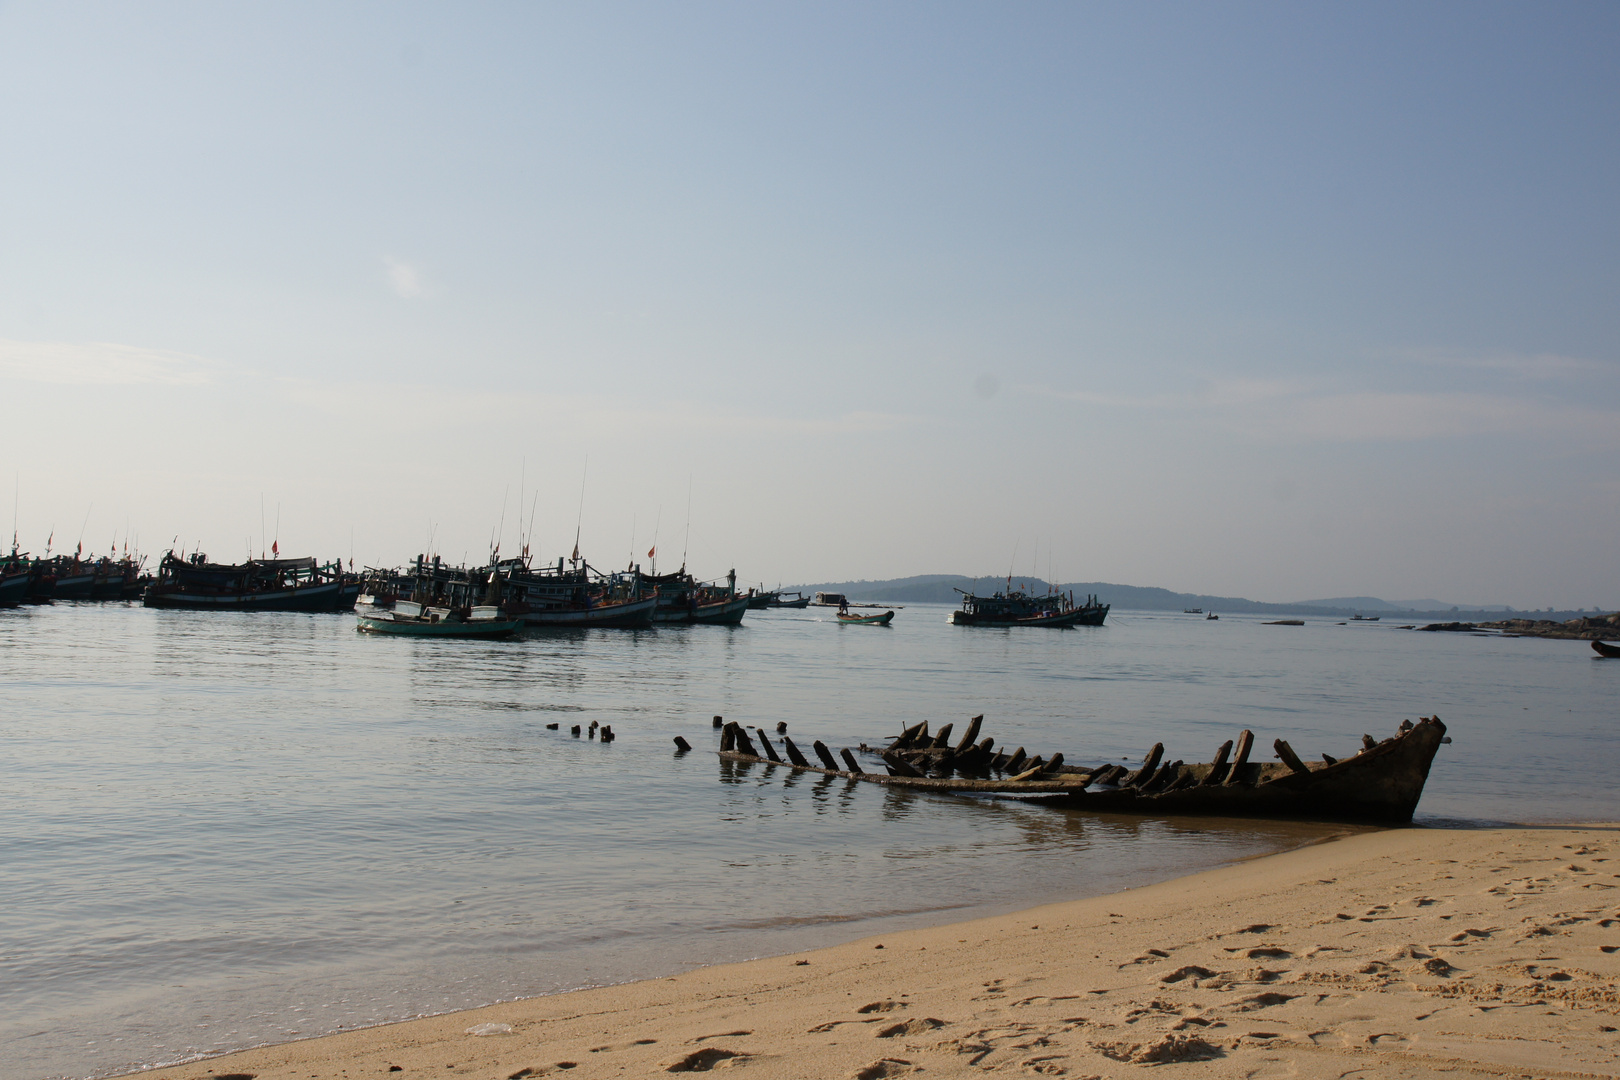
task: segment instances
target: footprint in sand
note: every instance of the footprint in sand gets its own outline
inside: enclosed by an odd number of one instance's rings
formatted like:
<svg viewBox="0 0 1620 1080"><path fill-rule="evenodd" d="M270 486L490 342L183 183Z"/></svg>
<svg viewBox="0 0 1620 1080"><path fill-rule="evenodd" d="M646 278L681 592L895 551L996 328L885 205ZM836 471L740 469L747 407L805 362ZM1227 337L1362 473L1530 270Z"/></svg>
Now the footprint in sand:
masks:
<svg viewBox="0 0 1620 1080"><path fill-rule="evenodd" d="M695 1051L677 1060L663 1065L666 1072L683 1072L710 1071L722 1062L737 1063L751 1055L718 1047L710 1047Z"/></svg>
<svg viewBox="0 0 1620 1080"><path fill-rule="evenodd" d="M859 1014L868 1014L886 1012L907 1007L907 1003L890 1000L881 1000L864 1005L855 1010Z"/></svg>
<svg viewBox="0 0 1620 1080"><path fill-rule="evenodd" d="M1170 984L1189 979L1195 980L1212 978L1218 973L1198 965L1188 965L1161 976L1160 981L1166 984Z"/></svg>
<svg viewBox="0 0 1620 1080"><path fill-rule="evenodd" d="M892 1038L900 1036L910 1036L924 1034L941 1027L945 1026L946 1022L936 1018L915 1018L881 1028L874 1035L878 1038Z"/></svg>
<svg viewBox="0 0 1620 1080"><path fill-rule="evenodd" d="M856 1070L852 1075L852 1080L884 1080L884 1078L895 1077L914 1071L916 1067L911 1062L904 1059L884 1058Z"/></svg>
<svg viewBox="0 0 1620 1080"><path fill-rule="evenodd" d="M1245 955L1250 959L1268 959L1291 958L1293 954L1288 950L1274 946L1264 946L1249 949Z"/></svg>

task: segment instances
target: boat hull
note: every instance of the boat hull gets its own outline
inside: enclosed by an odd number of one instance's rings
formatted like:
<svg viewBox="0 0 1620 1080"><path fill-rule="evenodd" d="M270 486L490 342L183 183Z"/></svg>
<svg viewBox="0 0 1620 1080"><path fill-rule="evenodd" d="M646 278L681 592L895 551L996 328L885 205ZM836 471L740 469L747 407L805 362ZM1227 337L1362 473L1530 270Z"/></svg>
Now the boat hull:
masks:
<svg viewBox="0 0 1620 1080"><path fill-rule="evenodd" d="M1620 646L1613 645L1597 640L1592 641L1593 648L1600 658L1615 658L1620 659Z"/></svg>
<svg viewBox="0 0 1620 1080"><path fill-rule="evenodd" d="M802 597L796 600L788 601L776 600L768 604L768 607L777 608L805 609L809 607L812 600L808 597Z"/></svg>
<svg viewBox="0 0 1620 1080"><path fill-rule="evenodd" d="M357 631L364 633L419 637L467 639L490 639L510 637L523 628L523 619L506 620L441 621L431 622L423 620L397 621L390 615L363 615L357 617Z"/></svg>
<svg viewBox="0 0 1620 1080"><path fill-rule="evenodd" d="M896 613L891 610L878 615L868 616L856 616L837 614L837 621L841 624L873 625L886 626L890 625Z"/></svg>
<svg viewBox="0 0 1620 1080"><path fill-rule="evenodd" d="M0 580L0 607L12 607L17 606L25 600L29 591L30 575L25 572L7 576Z"/></svg>
<svg viewBox="0 0 1620 1080"><path fill-rule="evenodd" d="M1076 608L1066 612L1016 617L979 616L962 610L953 611L950 620L953 625L998 628L1023 627L1061 628L1077 626L1102 626L1110 609L1109 604L1098 607Z"/></svg>
<svg viewBox="0 0 1620 1080"><path fill-rule="evenodd" d="M658 602L656 596L642 600L577 609L529 611L522 614L522 621L532 628L577 628L640 629L652 626Z"/></svg>
<svg viewBox="0 0 1620 1080"><path fill-rule="evenodd" d="M258 611L337 612L353 608L357 588L347 590L341 582L326 582L305 586L244 593L206 593L167 588L155 585L148 588L143 598L143 606L153 608L205 611Z"/></svg>
<svg viewBox="0 0 1620 1080"><path fill-rule="evenodd" d="M59 576L56 581L53 598L59 600L89 600L94 598L95 576L94 572Z"/></svg>
<svg viewBox="0 0 1620 1080"><path fill-rule="evenodd" d="M716 603L691 606L673 605L656 608L653 619L655 623L666 625L740 625L749 607L750 599L746 594Z"/></svg>

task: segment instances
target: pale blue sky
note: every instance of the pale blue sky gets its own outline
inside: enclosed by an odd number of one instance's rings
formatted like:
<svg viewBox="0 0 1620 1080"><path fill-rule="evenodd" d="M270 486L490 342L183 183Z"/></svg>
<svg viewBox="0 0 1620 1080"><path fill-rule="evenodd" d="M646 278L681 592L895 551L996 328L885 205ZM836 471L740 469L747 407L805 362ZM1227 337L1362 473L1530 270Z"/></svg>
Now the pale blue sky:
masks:
<svg viewBox="0 0 1620 1080"><path fill-rule="evenodd" d="M1611 4L1273 5L282 5L0 3L0 400L0 465L19 476L22 543L105 543L128 526L153 551L177 535L225 559L258 544L260 498L281 509L282 548L392 564L421 551L432 527L446 556L482 555L506 498L508 551L525 469L543 554L571 547L580 472L590 454L582 546L600 563L622 563L652 539L677 558L691 478L693 570L766 581L992 572L1047 549L1056 575L1285 599L1362 593L1534 606L1620 606L1612 540L1620 523L1620 214L1620 9Z"/></svg>

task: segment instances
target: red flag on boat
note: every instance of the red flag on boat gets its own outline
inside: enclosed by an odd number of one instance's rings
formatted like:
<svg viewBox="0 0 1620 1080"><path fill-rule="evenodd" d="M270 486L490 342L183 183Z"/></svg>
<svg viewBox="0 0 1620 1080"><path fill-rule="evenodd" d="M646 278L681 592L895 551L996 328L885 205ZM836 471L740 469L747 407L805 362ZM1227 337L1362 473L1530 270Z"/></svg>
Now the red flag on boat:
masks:
<svg viewBox="0 0 1620 1080"><path fill-rule="evenodd" d="M649 549L648 554L649 559L655 557L656 545L655 545Z"/></svg>
<svg viewBox="0 0 1620 1080"><path fill-rule="evenodd" d="M278 556L279 552L278 541L273 541L271 550L273 556Z"/></svg>

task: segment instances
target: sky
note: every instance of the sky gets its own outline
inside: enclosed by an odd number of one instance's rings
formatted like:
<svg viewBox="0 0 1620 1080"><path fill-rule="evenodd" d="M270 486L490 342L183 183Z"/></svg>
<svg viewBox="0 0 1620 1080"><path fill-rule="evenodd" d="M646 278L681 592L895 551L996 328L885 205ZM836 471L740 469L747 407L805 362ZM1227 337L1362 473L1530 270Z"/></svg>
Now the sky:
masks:
<svg viewBox="0 0 1620 1080"><path fill-rule="evenodd" d="M760 583L1017 572L1282 601L1349 595L1568 608L1620 606L1620 64L1620 8L1608 3L428 4L0 3L0 466L23 549L185 548L230 561L265 549L393 566L431 549L456 562L530 547L544 561L579 548L599 567L649 561Z"/></svg>

